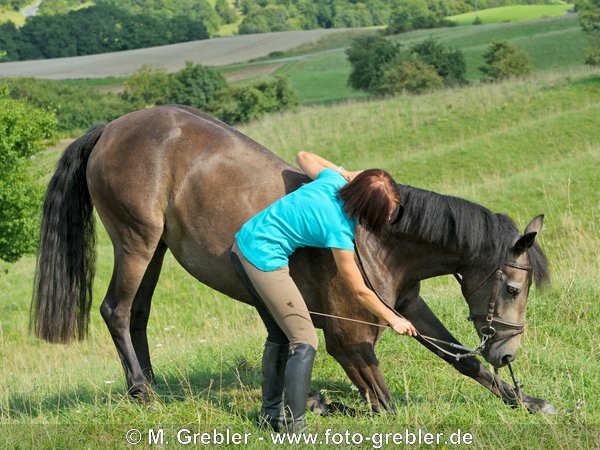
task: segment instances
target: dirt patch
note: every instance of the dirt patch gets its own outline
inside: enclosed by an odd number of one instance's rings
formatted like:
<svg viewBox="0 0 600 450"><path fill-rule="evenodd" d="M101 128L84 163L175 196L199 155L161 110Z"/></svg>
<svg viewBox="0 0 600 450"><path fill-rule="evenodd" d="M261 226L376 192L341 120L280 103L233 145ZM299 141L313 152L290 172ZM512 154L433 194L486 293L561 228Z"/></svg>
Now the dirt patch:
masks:
<svg viewBox="0 0 600 450"><path fill-rule="evenodd" d="M250 78L269 75L279 68L282 64L277 63L275 64L263 64L246 67L235 72L229 73L224 75L226 80L229 82L238 81Z"/></svg>
<svg viewBox="0 0 600 450"><path fill-rule="evenodd" d="M120 93L124 92L124 86L121 84L118 84L114 85L110 85L98 86L94 87L95 90L99 92L104 94L107 93Z"/></svg>

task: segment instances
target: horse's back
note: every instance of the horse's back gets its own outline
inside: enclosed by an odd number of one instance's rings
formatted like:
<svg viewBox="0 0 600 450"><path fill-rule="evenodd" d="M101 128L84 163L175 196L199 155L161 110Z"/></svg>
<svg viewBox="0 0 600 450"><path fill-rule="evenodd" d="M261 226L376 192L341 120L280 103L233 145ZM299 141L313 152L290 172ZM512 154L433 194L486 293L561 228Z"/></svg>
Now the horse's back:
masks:
<svg viewBox="0 0 600 450"><path fill-rule="evenodd" d="M128 114L108 124L90 156L87 169L88 186L96 208L113 241L131 238L135 241L158 237L169 247L176 258L192 275L214 288L234 296L231 287L234 276L228 263L229 252L235 233L245 221L287 192L299 186L304 178L282 160L252 140L225 124L192 108L177 106L163 106Z"/></svg>

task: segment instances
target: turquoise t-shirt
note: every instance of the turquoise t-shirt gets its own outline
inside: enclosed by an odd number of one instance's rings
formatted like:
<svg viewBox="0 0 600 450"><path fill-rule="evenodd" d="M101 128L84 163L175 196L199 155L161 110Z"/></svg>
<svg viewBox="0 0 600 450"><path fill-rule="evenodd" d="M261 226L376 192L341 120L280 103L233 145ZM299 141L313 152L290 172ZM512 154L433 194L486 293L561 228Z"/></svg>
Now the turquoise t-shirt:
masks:
<svg viewBox="0 0 600 450"><path fill-rule="evenodd" d="M241 252L252 264L262 271L272 271L288 264L288 258L298 247L336 248L354 251L354 238L355 220L346 215L343 205L337 194L338 189L346 184L347 180L336 171L331 169L323 169L316 179L276 201L243 225L236 237Z"/></svg>

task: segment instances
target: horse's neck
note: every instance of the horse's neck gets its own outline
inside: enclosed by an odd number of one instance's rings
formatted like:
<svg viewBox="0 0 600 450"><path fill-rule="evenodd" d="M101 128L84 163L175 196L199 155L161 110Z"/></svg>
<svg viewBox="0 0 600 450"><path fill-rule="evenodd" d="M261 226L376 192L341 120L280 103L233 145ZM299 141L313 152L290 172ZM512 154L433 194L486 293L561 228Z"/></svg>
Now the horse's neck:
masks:
<svg viewBox="0 0 600 450"><path fill-rule="evenodd" d="M362 231L357 234L357 244L362 264L369 281L382 297L392 300L402 291L425 279L456 272L461 260L461 256L443 248L414 240L406 236L389 236L382 240L376 238Z"/></svg>

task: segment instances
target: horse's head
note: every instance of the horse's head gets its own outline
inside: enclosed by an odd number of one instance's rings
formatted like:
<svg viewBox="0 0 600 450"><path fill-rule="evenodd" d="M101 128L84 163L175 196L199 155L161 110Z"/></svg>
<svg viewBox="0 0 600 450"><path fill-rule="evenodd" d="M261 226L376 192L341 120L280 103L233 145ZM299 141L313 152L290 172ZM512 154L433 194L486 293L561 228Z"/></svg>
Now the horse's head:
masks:
<svg viewBox="0 0 600 450"><path fill-rule="evenodd" d="M537 246L534 246L536 236L541 230L543 222L543 214L532 220L523 233L512 237L511 244L505 253L503 262L497 263L474 265L463 272L462 290L470 309L470 318L481 338L488 337L481 355L495 367L501 367L513 361L518 351L525 324L525 310L530 287L534 276L538 284L547 278L545 258Z"/></svg>

